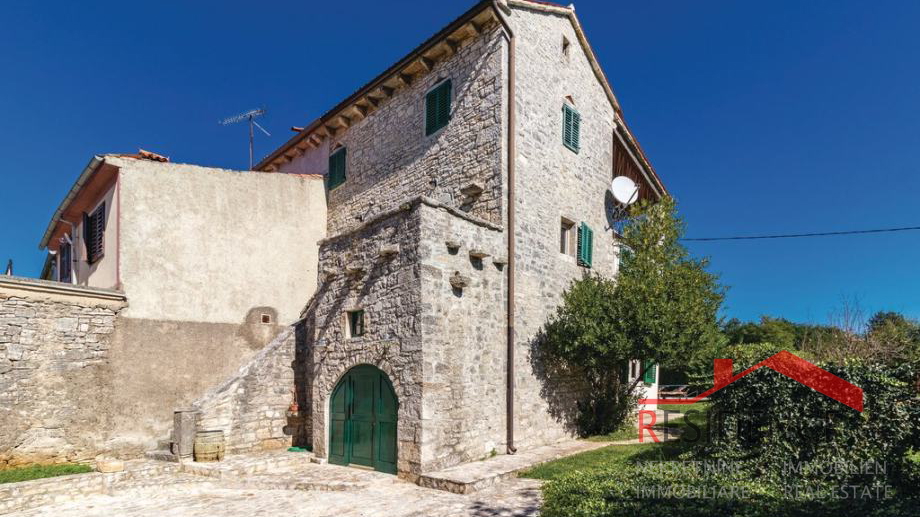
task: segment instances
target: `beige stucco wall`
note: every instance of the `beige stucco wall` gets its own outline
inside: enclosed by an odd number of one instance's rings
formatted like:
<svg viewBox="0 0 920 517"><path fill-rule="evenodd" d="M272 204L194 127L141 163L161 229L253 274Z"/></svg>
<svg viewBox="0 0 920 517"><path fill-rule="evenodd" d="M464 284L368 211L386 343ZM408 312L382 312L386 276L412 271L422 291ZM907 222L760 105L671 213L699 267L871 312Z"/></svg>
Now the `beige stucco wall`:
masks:
<svg viewBox="0 0 920 517"><path fill-rule="evenodd" d="M294 322L317 286L317 241L326 235L326 207L323 183L320 178L293 174L244 172L141 160L108 158L120 166L122 226L120 249L122 283L130 304L124 317L152 320L242 324L250 312L256 309L274 314L280 323Z"/></svg>

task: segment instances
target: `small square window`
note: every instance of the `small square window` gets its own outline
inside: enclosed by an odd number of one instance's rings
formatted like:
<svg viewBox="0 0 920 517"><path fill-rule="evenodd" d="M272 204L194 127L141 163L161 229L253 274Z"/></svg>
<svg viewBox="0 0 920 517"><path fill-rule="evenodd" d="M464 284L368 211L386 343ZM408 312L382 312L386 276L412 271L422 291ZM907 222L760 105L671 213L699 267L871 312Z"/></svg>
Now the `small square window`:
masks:
<svg viewBox="0 0 920 517"><path fill-rule="evenodd" d="M575 252L577 245L577 241L574 222L564 218L562 218L560 223L559 244L559 249L560 253L567 255L575 256Z"/></svg>
<svg viewBox="0 0 920 517"><path fill-rule="evenodd" d="M363 336L365 333L365 311L363 310L346 311L346 333L348 338L354 338Z"/></svg>
<svg viewBox="0 0 920 517"><path fill-rule="evenodd" d="M262 314L261 317L261 323L264 324L271 324L272 320L271 315L267 314Z"/></svg>

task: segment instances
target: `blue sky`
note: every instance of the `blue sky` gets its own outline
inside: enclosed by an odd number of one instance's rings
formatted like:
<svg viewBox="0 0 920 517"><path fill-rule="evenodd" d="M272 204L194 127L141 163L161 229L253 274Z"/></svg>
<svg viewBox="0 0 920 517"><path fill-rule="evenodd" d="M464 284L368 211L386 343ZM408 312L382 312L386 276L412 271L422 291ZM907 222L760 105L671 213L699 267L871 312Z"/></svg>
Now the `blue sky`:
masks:
<svg viewBox="0 0 920 517"><path fill-rule="evenodd" d="M680 205L691 237L820 231L920 225L920 87L920 34L916 29L920 3L908 1L871 4L856 1L708 2L581 0L576 10L623 106L627 120ZM291 136L290 125L304 125L356 89L472 5L472 1L428 2L350 0L346 2L159 2L143 6L130 2L7 2L0 6L0 152L2 156L0 198L0 260L14 259L18 275L37 276L43 257L36 246L53 210L94 152L134 152L139 147L169 155L173 160L234 168L247 166L246 127L219 127L217 120L262 105L270 111L262 122L274 137L257 137L256 156L262 156ZM791 240L694 243L692 252L711 257L712 267L730 287L725 315L749 320L768 313L800 321L824 322L844 297L857 297L866 311L890 308L920 319L920 232Z"/></svg>

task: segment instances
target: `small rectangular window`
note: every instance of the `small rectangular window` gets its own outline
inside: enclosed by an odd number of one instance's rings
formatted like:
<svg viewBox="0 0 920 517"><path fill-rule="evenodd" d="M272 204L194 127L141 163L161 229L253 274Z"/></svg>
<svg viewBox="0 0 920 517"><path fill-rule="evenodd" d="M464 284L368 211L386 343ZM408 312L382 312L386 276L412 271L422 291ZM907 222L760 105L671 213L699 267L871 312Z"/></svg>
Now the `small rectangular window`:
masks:
<svg viewBox="0 0 920 517"><path fill-rule="evenodd" d="M567 219L563 218L560 225L560 236L559 241L560 247L560 253L575 256L576 240L574 228L575 223Z"/></svg>
<svg viewBox="0 0 920 517"><path fill-rule="evenodd" d="M348 337L351 338L363 336L365 333L365 314L364 310L355 310L346 312L347 322Z"/></svg>
<svg viewBox="0 0 920 517"><path fill-rule="evenodd" d="M580 146L580 114L570 104L563 104L563 142L566 147L575 152L579 152Z"/></svg>
<svg viewBox="0 0 920 517"><path fill-rule="evenodd" d="M569 58L570 50L570 43L567 37L563 36L562 43L562 51L563 55L566 60Z"/></svg>
<svg viewBox="0 0 920 517"><path fill-rule="evenodd" d="M426 100L425 108L426 118L426 136L431 135L447 125L450 119L451 113L451 92L452 86L450 80L445 80L426 94Z"/></svg>
<svg viewBox="0 0 920 517"><path fill-rule="evenodd" d="M590 268L593 262L593 231L586 223L581 223L578 229L578 233L577 244L578 248L577 253L577 260L579 265Z"/></svg>
<svg viewBox="0 0 920 517"><path fill-rule="evenodd" d="M328 189L331 190L344 183L346 179L346 148L341 147L329 156L329 167L327 185Z"/></svg>
<svg viewBox="0 0 920 517"><path fill-rule="evenodd" d="M86 249L88 263L92 264L103 258L105 249L104 244L105 224L105 203L103 202L90 216L84 213L83 220L83 232L84 242Z"/></svg>

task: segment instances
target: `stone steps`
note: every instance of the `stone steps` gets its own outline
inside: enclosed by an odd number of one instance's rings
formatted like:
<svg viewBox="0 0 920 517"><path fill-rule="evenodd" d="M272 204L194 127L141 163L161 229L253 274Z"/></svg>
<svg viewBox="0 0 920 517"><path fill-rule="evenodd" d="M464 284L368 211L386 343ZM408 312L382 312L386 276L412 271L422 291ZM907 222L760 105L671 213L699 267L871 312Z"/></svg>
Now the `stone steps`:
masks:
<svg viewBox="0 0 920 517"><path fill-rule="evenodd" d="M516 476L519 472L534 466L567 456L612 445L610 443L600 442L573 441L519 451L513 455L501 455L480 461L468 463L433 472L422 474L417 482L420 486L460 494L469 494L494 485L502 481Z"/></svg>

